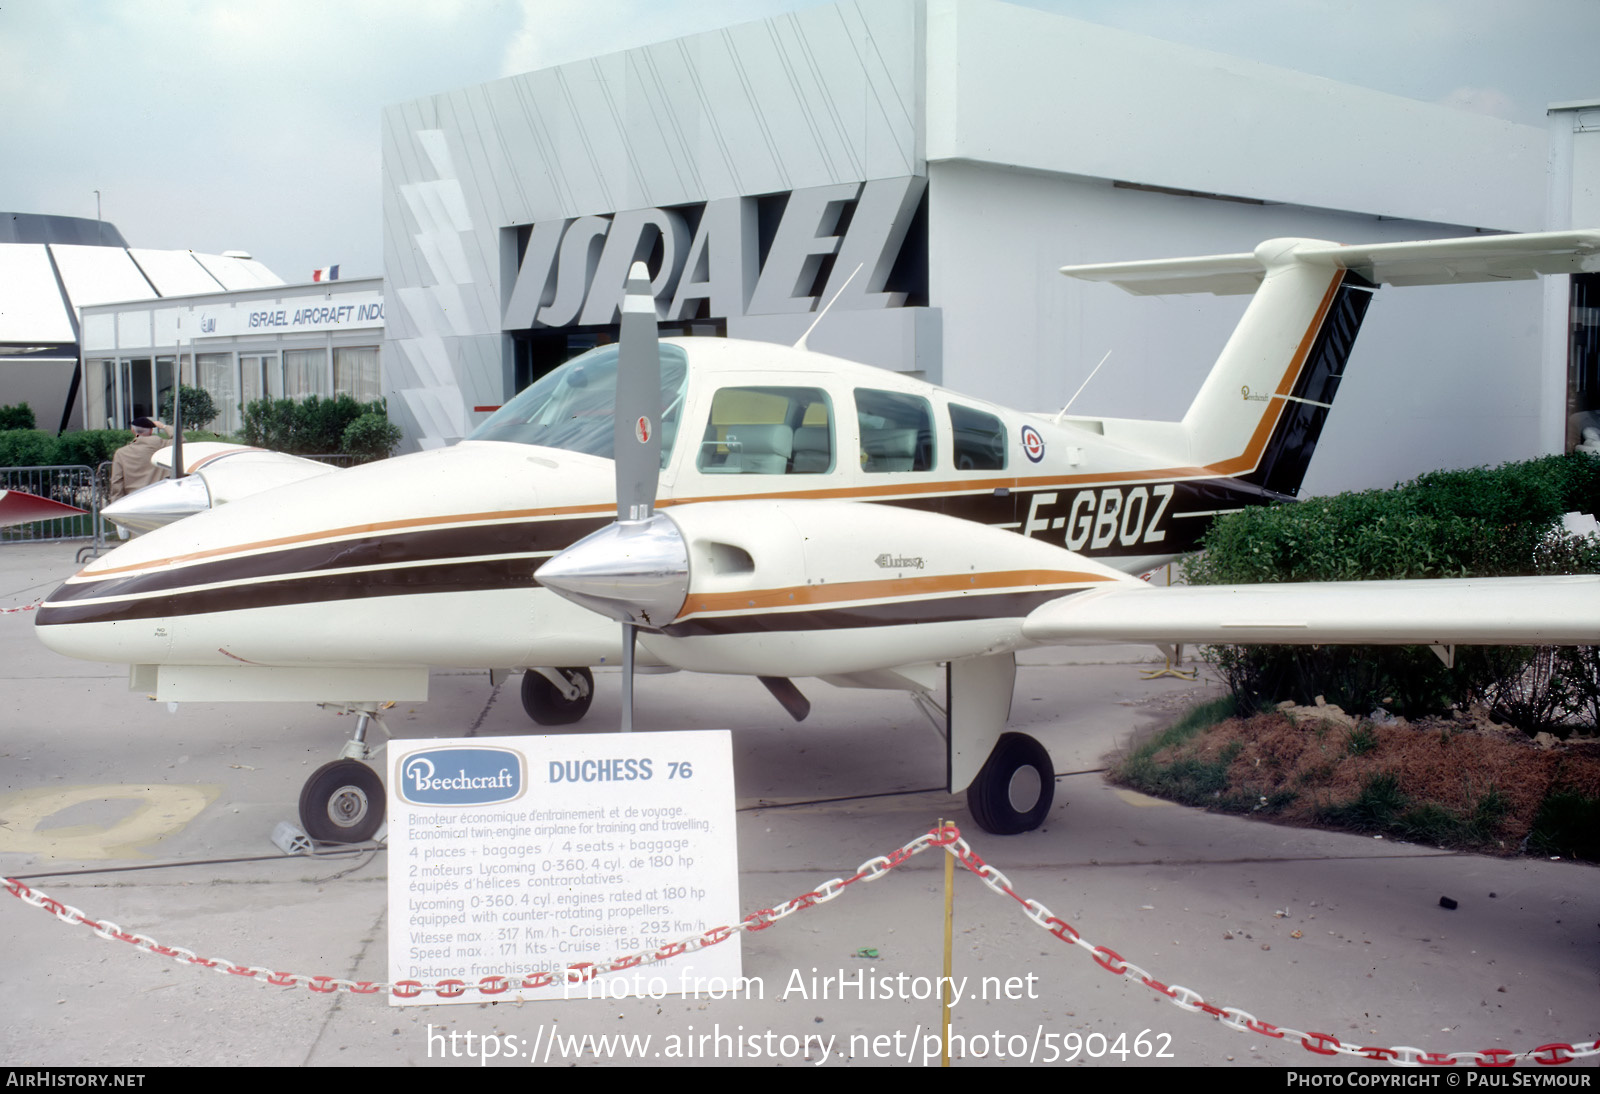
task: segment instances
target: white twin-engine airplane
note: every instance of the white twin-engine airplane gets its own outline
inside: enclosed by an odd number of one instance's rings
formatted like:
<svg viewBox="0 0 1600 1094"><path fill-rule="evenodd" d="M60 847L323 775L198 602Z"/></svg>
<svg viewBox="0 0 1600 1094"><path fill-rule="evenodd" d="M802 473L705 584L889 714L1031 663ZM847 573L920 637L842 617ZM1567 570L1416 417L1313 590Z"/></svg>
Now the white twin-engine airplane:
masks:
<svg viewBox="0 0 1600 1094"><path fill-rule="evenodd" d="M301 794L301 823L318 840L365 840L381 823L383 785L365 760L367 724L383 701L426 699L429 666L524 669L523 704L537 723L575 722L589 707L593 666L623 663L626 729L636 644L640 665L757 676L797 718L808 706L790 678L816 675L837 686L906 689L944 724L949 791L966 790L973 817L991 833L1035 829L1052 806L1054 768L1040 743L1007 730L1018 648L1065 643L1594 643L1600 636L1600 577L1160 589L1130 576L1191 549L1215 514L1296 495L1374 287L1600 270L1600 230L1349 247L1305 239L1273 239L1247 255L1065 268L1070 276L1114 282L1133 292L1255 292L1250 306L1181 422L1109 420L1023 414L905 377L804 350L726 339L658 340L644 264L630 272L619 342L570 361L531 385L458 445L319 476L233 501L159 528L94 561L47 598L36 616L41 640L64 655L131 664L130 687L164 701L283 700L329 702L362 714L342 757L315 773Z"/></svg>

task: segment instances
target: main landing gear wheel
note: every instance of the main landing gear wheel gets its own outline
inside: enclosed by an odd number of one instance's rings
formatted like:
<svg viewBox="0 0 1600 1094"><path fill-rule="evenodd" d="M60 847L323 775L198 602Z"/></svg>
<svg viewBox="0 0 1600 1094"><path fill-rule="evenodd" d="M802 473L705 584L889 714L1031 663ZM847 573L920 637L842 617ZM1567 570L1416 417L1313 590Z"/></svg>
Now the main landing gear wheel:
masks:
<svg viewBox="0 0 1600 1094"><path fill-rule="evenodd" d="M371 839L382 825L385 809L385 791L379 775L364 763L349 758L326 763L307 780L300 797L299 814L302 828L314 841L335 843L360 843Z"/></svg>
<svg viewBox="0 0 1600 1094"><path fill-rule="evenodd" d="M521 697L525 712L537 724L552 726L573 724L582 719L592 703L594 688L593 675L588 667L556 669L576 687L579 695L569 700L554 684L535 669L529 669L524 672L521 690Z"/></svg>
<svg viewBox="0 0 1600 1094"><path fill-rule="evenodd" d="M967 791L967 805L978 825L987 832L1000 836L1035 830L1049 813L1053 800L1055 776L1048 752L1040 743L1025 734L1005 733L999 739L983 767Z"/></svg>

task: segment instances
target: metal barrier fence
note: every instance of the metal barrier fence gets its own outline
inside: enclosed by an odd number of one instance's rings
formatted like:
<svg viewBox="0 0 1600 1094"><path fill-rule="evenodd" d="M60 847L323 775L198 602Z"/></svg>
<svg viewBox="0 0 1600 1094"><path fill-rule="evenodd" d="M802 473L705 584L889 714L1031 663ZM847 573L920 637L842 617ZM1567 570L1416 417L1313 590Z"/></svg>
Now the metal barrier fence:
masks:
<svg viewBox="0 0 1600 1094"><path fill-rule="evenodd" d="M0 528L0 544L22 542L50 542L93 538L98 542L103 541L104 523L100 511L107 498L110 463L102 463L97 469L83 465L61 465L0 468L0 489L20 491L84 509L87 513Z"/></svg>

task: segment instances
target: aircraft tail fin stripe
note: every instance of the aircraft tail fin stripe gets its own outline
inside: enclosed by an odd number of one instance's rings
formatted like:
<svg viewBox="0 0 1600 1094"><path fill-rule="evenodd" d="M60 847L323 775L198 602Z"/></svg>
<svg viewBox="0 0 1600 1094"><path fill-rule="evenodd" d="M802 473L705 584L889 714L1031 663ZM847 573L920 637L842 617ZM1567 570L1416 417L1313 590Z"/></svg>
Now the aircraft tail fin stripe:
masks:
<svg viewBox="0 0 1600 1094"><path fill-rule="evenodd" d="M1353 346L1372 296L1371 286L1348 270L1340 279L1330 307L1326 309L1309 353L1293 378L1291 389L1273 400L1279 408L1271 434L1262 449L1254 470L1243 479L1284 497L1297 495L1339 388Z"/></svg>

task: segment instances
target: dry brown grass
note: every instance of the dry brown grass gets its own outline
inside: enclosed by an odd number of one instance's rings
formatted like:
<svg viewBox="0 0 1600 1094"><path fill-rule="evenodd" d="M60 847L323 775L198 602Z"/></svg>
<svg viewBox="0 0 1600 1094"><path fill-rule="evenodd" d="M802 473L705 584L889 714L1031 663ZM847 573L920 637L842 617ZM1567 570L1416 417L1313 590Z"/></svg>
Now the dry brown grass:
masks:
<svg viewBox="0 0 1600 1094"><path fill-rule="evenodd" d="M1254 812L1290 824L1352 823L1346 807L1383 776L1390 776L1411 810L1431 803L1448 816L1426 810L1410 813L1414 838L1508 854L1517 854L1551 788L1565 788L1592 798L1600 797L1600 743L1580 741L1543 749L1514 730L1484 725L1480 719L1381 724L1362 722L1354 728L1308 719L1293 722L1282 714L1264 714L1245 719L1229 719L1152 756L1154 765L1165 768L1185 760L1213 765L1232 755L1226 767L1226 790L1212 793L1219 808Z"/></svg>

